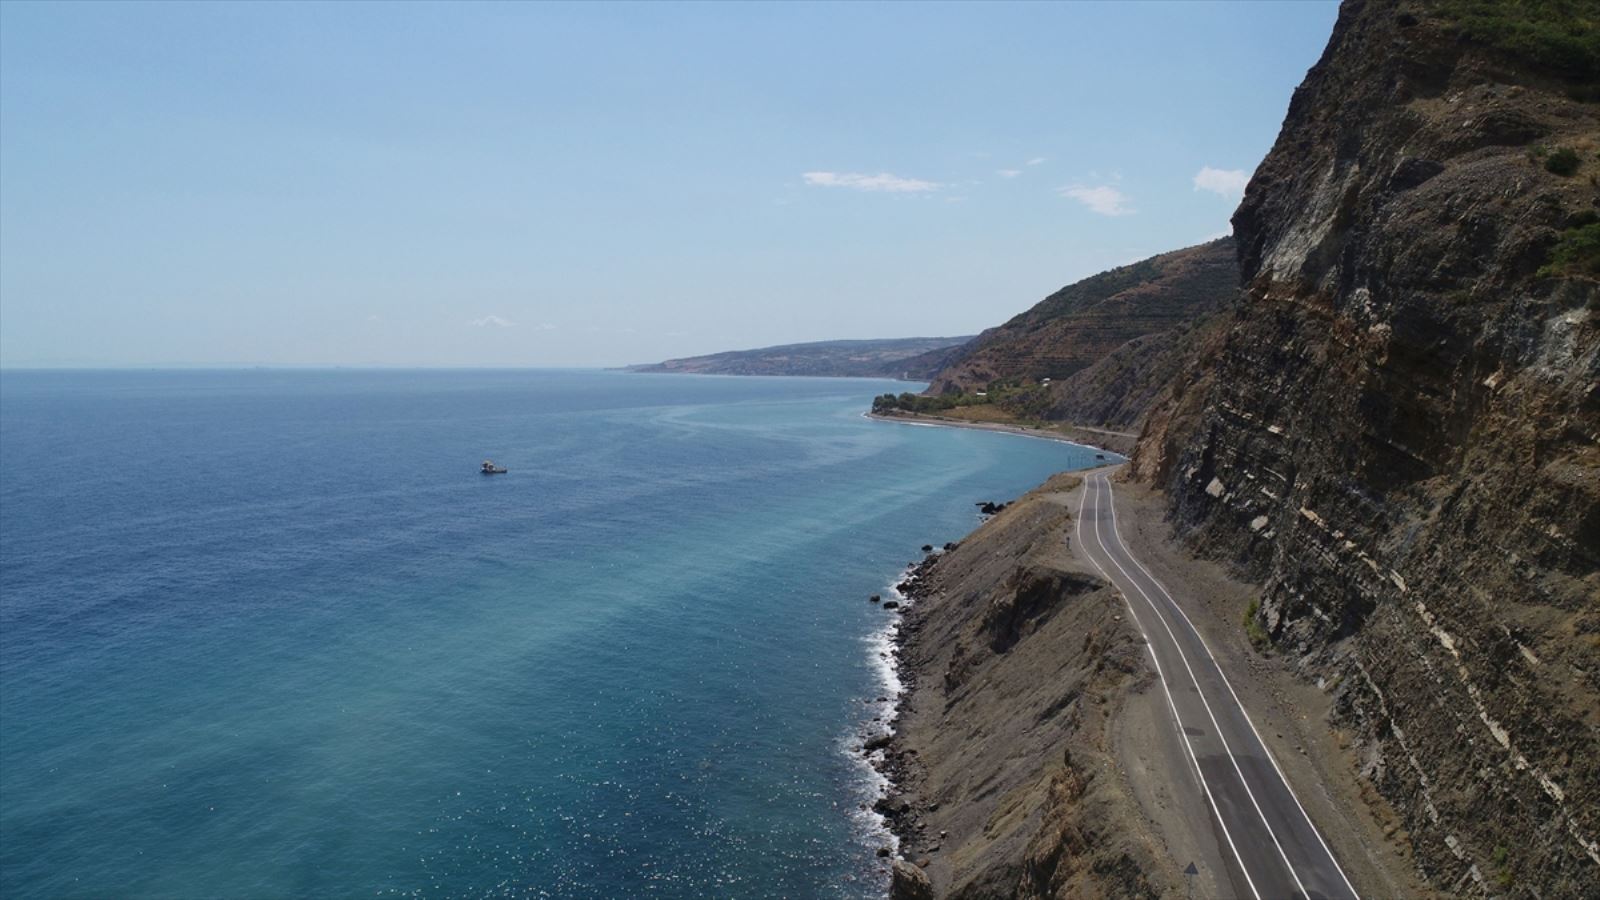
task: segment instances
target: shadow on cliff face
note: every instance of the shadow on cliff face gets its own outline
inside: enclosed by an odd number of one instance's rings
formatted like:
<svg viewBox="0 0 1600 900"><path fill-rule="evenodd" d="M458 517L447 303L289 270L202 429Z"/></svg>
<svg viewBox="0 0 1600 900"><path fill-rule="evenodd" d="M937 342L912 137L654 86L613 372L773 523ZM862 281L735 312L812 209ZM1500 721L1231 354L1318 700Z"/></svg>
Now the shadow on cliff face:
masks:
<svg viewBox="0 0 1600 900"><path fill-rule="evenodd" d="M955 641L943 680L948 703L954 703L960 689L974 670L983 666L993 655L1006 653L1027 635L1042 628L1056 612L1074 598L1105 587L1105 583L1094 577L1041 566L1020 566L983 600L982 611L970 633L964 634Z"/></svg>
<svg viewBox="0 0 1600 900"><path fill-rule="evenodd" d="M1002 586L997 595L989 604L979 624L979 632L988 637L990 650L995 653L1004 653L1017 643L1028 631L1036 630L1046 622L1051 614L1071 597L1084 594L1104 586L1104 582L1089 576L1036 567L1024 567L1018 569Z"/></svg>

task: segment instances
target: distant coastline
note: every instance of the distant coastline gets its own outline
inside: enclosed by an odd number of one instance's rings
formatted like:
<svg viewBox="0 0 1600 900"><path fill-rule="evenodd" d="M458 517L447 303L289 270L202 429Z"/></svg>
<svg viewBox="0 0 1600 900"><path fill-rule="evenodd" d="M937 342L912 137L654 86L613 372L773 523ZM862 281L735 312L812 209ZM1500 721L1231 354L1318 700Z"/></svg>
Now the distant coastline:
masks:
<svg viewBox="0 0 1600 900"><path fill-rule="evenodd" d="M726 351L709 355L671 359L662 362L622 367L627 371L661 373L881 378L908 381L927 381L960 352L972 336L823 341L782 345L746 350Z"/></svg>

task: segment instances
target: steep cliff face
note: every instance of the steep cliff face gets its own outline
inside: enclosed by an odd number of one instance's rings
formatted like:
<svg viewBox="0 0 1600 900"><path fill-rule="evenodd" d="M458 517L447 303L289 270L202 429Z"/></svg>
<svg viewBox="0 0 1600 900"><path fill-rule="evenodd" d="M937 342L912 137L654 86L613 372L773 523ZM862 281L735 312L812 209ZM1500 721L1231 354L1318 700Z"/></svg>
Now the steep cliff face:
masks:
<svg viewBox="0 0 1600 900"><path fill-rule="evenodd" d="M1152 412L1162 409L1172 396L1172 391L1204 363L1225 332L1227 306L1216 310L1200 313L1191 321L1163 332L1137 337L1118 347L1087 368L1048 386L1048 400L1038 417L1048 420L1119 429L1141 429Z"/></svg>
<svg viewBox="0 0 1600 900"><path fill-rule="evenodd" d="M1170 343L1179 333L1231 303L1237 292L1237 272L1233 240L1225 238L1202 245L1172 252L1092 276L1061 289L1004 324L979 335L933 376L930 393L980 389L994 381L1010 379L1066 379L1098 364L1130 342ZM1048 405L1070 404L1080 392L1058 384L1049 394ZM1053 416L1064 417L1071 411L1063 406ZM1131 347L1124 354L1137 356L1138 347Z"/></svg>
<svg viewBox="0 0 1600 900"><path fill-rule="evenodd" d="M1571 898L1600 895L1600 288L1580 244L1600 211L1600 110L1594 103L1592 30L1600 19L1591 3L1346 3L1326 53L1297 91L1275 147L1253 177L1234 222L1245 295L1200 355L1204 363L1164 388L1139 445L1133 472L1166 487L1176 528L1200 551L1229 559L1264 584L1259 623L1308 676L1334 686L1341 724L1364 741L1363 776L1400 811L1422 873L1441 891ZM1547 53L1516 21L1495 22L1496 9L1549 15L1547 34L1572 36L1572 47Z"/></svg>

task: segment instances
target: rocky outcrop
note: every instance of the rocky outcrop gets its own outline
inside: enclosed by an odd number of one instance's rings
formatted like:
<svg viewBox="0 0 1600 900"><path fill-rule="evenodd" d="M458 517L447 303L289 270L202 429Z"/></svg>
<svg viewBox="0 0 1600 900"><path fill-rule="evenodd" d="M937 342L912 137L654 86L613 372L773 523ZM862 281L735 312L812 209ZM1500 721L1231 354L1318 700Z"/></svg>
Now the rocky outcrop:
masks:
<svg viewBox="0 0 1600 900"><path fill-rule="evenodd" d="M892 864L889 900L934 900L935 896L931 882L926 874L921 869L902 860L894 860Z"/></svg>
<svg viewBox="0 0 1600 900"><path fill-rule="evenodd" d="M1441 892L1550 898L1600 895L1600 285L1563 251L1600 212L1600 113L1581 53L1597 19L1559 18L1584 4L1345 3L1326 53L1296 92L1276 144L1251 181L1234 221L1245 294L1211 337L1197 342L1198 365L1166 386L1150 412L1132 469L1168 490L1174 527L1198 551L1225 559L1264 585L1257 620L1280 650L1337 694L1337 725L1362 743L1362 776L1398 811L1421 873ZM1578 62L1536 44L1544 33L1577 35ZM1525 29L1528 12L1556 17Z"/></svg>
<svg viewBox="0 0 1600 900"><path fill-rule="evenodd" d="M881 757L896 786L880 806L900 837L904 861L896 865L891 896L986 898L1151 897L1180 894L1176 871L1145 826L1126 777L1115 760L1108 730L1129 692L1148 686L1138 637L1121 619L1122 603L1102 580L1076 568L1067 545L1072 519L1063 497L1078 481L1064 474L1005 508L961 543L921 564L906 588L913 599L900 631L901 676L908 684L894 736Z"/></svg>

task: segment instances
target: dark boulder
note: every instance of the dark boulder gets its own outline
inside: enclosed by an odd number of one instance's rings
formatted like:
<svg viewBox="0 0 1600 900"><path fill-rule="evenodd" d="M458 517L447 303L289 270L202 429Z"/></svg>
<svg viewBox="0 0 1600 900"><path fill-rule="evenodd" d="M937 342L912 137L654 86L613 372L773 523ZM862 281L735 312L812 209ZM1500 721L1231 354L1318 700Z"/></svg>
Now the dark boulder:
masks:
<svg viewBox="0 0 1600 900"><path fill-rule="evenodd" d="M901 860L895 860L892 865L889 900L934 900L935 895L931 881L926 873L919 868Z"/></svg>

